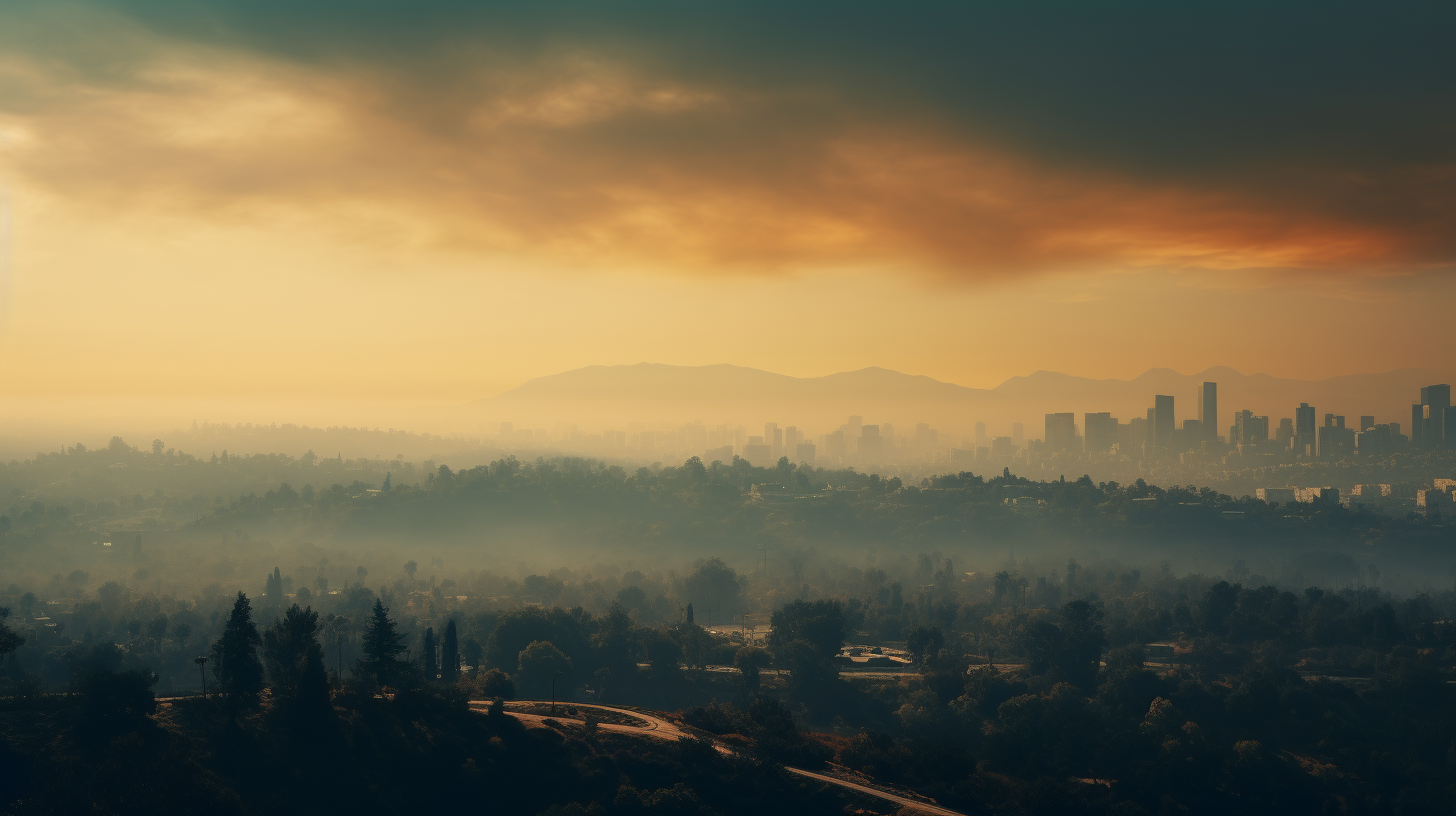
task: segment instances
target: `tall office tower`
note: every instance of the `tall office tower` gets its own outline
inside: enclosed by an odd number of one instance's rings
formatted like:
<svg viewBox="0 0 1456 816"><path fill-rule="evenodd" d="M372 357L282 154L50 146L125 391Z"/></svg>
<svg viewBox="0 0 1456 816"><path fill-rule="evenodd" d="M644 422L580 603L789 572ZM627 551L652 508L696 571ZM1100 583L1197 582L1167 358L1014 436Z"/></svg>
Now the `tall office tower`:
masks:
<svg viewBox="0 0 1456 816"><path fill-rule="evenodd" d="M772 442L773 456L776 460L785 455L784 435L782 429L774 428Z"/></svg>
<svg viewBox="0 0 1456 816"><path fill-rule="evenodd" d="M1293 421L1291 418L1281 418L1275 439L1278 444L1282 446L1288 446L1295 435Z"/></svg>
<svg viewBox="0 0 1456 816"><path fill-rule="evenodd" d="M785 454L792 457L796 455L797 446L802 440L796 426L787 426L784 431L784 446Z"/></svg>
<svg viewBox="0 0 1456 816"><path fill-rule="evenodd" d="M863 425L862 416L856 415L851 415L848 419L848 425L847 434L849 438L856 439L860 438Z"/></svg>
<svg viewBox="0 0 1456 816"><path fill-rule="evenodd" d="M782 442L777 424L772 422L766 422L764 426L764 443L770 446L771 454L775 457L779 456ZM775 437L780 437L777 441Z"/></svg>
<svg viewBox="0 0 1456 816"><path fill-rule="evenodd" d="M862 425L859 439L858 450L861 460L866 463L875 462L881 458L883 451L883 443L879 425Z"/></svg>
<svg viewBox="0 0 1456 816"><path fill-rule="evenodd" d="M930 427L928 423L917 423L915 433L915 444L922 448L929 448L934 447L938 440L938 431Z"/></svg>
<svg viewBox="0 0 1456 816"><path fill-rule="evenodd" d="M1297 455L1314 455L1316 451L1316 432L1317 428L1316 409L1307 403L1301 403L1296 410L1294 442L1294 450Z"/></svg>
<svg viewBox="0 0 1456 816"><path fill-rule="evenodd" d="M1424 441L1422 433L1424 425L1425 406L1419 403L1413 403L1411 407L1411 443L1413 447L1419 449L1424 447Z"/></svg>
<svg viewBox="0 0 1456 816"><path fill-rule="evenodd" d="M1359 427L1355 429L1360 432L1364 431L1375 426L1375 419L1373 415L1360 415Z"/></svg>
<svg viewBox="0 0 1456 816"><path fill-rule="evenodd" d="M1150 425L1144 417L1133 417L1126 426L1119 426L1119 441L1121 452L1131 455L1141 455L1148 440L1148 429Z"/></svg>
<svg viewBox="0 0 1456 816"><path fill-rule="evenodd" d="M1015 452L1015 447L1011 437L1002 437L992 438L990 448L990 455L993 459L1000 460L1009 459L1013 457Z"/></svg>
<svg viewBox="0 0 1456 816"><path fill-rule="evenodd" d="M1267 442L1269 437L1269 420L1267 416L1255 416L1250 410L1244 410L1235 415L1235 422L1230 442L1241 445L1257 445Z"/></svg>
<svg viewBox="0 0 1456 816"><path fill-rule="evenodd" d="M1451 447L1445 435L1446 415L1451 407L1451 391L1449 383L1423 387L1419 390L1422 407L1421 447L1432 449Z"/></svg>
<svg viewBox="0 0 1456 816"><path fill-rule="evenodd" d="M1203 382L1198 407L1198 419L1202 426L1204 438L1215 443L1218 437L1217 426L1217 382Z"/></svg>
<svg viewBox="0 0 1456 816"><path fill-rule="evenodd" d="M1110 452L1119 441L1118 434L1118 421L1107 412L1084 414L1084 447L1087 453L1103 453Z"/></svg>
<svg viewBox="0 0 1456 816"><path fill-rule="evenodd" d="M1155 404L1151 418L1152 422L1154 447L1163 450L1170 449L1173 444L1175 425L1174 396L1165 395L1155 395Z"/></svg>
<svg viewBox="0 0 1456 816"><path fill-rule="evenodd" d="M795 447L797 461L811 465L815 464L816 447L813 443L805 442L799 442Z"/></svg>
<svg viewBox="0 0 1456 816"><path fill-rule="evenodd" d="M1025 443L1024 428L1023 423L1016 422L1012 426L1012 441L1014 446L1018 448L1024 447Z"/></svg>
<svg viewBox="0 0 1456 816"><path fill-rule="evenodd" d="M1076 450L1076 440L1075 415L1071 413L1047 413L1045 417L1045 443L1047 452L1070 452Z"/></svg>
<svg viewBox="0 0 1456 816"><path fill-rule="evenodd" d="M978 447L987 445L989 440L986 423L982 421L975 422L975 442Z"/></svg>

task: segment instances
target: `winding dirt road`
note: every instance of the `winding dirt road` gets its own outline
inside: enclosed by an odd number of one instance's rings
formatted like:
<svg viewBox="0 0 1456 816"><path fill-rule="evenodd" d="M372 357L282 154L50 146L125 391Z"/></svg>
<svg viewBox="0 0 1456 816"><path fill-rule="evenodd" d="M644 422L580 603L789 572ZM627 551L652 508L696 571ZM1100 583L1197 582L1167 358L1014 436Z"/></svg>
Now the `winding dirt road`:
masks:
<svg viewBox="0 0 1456 816"><path fill-rule="evenodd" d="M612 712L644 721L645 727L602 722L597 725L600 730L673 741L693 736L668 720L654 714L632 709L619 709L606 706L571 703L578 711L589 708ZM820 773L783 765L790 773L861 793L933 816L966 816L961 813L935 804ZM504 713L523 721L540 724L551 716L508 710ZM489 707L491 701L469 701L472 709L483 711ZM714 746L721 754L733 754L733 749L715 741ZM553 718L576 720L563 714Z"/></svg>

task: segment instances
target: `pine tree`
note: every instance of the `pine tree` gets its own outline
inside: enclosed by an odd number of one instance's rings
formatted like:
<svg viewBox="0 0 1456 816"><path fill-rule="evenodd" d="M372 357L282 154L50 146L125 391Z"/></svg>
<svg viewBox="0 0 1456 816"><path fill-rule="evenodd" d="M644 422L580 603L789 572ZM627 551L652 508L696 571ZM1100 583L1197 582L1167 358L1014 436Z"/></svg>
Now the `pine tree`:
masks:
<svg viewBox="0 0 1456 816"><path fill-rule="evenodd" d="M380 687L400 680L405 674L406 665L399 657L406 649L403 635L396 632L396 623L388 617L388 611L380 599L376 599L371 615L366 622L362 646L364 657L359 661L358 672Z"/></svg>
<svg viewBox="0 0 1456 816"><path fill-rule="evenodd" d="M441 677L445 682L452 683L458 679L460 662L457 629L454 619L448 621L443 638L441 654Z"/></svg>
<svg viewBox="0 0 1456 816"><path fill-rule="evenodd" d="M213 646L212 662L214 674L219 683L220 690L234 710L255 704L263 685L263 667L257 653L262 640L251 618L251 605L246 595L239 592L222 637Z"/></svg>
<svg viewBox="0 0 1456 816"><path fill-rule="evenodd" d="M318 612L293 604L282 617L263 633L263 654L274 697L280 705L294 714L316 713L327 709L329 705L328 679L325 671L323 650L318 639Z"/></svg>
<svg viewBox="0 0 1456 816"><path fill-rule="evenodd" d="M428 627L423 636L421 662L426 680L434 680L438 672L435 663L436 646L434 633L432 627Z"/></svg>

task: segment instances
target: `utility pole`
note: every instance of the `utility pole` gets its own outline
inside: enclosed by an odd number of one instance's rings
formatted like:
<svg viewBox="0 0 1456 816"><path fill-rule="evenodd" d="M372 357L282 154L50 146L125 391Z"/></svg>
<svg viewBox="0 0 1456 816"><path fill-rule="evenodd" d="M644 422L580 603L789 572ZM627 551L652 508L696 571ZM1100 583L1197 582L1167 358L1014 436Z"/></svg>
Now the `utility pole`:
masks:
<svg viewBox="0 0 1456 816"><path fill-rule="evenodd" d="M200 678L202 682L203 696L207 697L204 667L209 658L205 656L199 656L193 660L199 667Z"/></svg>
<svg viewBox="0 0 1456 816"><path fill-rule="evenodd" d="M554 717L556 713L556 693L555 689L556 685L556 679L562 676L563 672L558 671L552 678L551 689L551 713Z"/></svg>

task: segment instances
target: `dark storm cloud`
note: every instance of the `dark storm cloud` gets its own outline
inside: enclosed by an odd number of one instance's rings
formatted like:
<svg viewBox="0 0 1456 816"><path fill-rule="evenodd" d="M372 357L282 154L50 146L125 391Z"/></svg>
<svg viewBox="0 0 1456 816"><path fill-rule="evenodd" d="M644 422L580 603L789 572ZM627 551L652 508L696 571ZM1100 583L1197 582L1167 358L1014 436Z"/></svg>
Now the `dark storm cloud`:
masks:
<svg viewBox="0 0 1456 816"><path fill-rule="evenodd" d="M135 21L162 41L244 53L339 81L333 97L413 135L390 132L400 178L449 166L468 177L453 193L458 207L481 206L480 187L511 196L521 230L633 233L634 226L602 216L627 199L653 198L652 212L672 209L673 231L704 232L684 256L706 262L739 254L794 264L819 255L929 260L958 274L1095 262L1397 270L1449 266L1456 255L1456 32L1453 4L1255 3L943 3L518 3L224 0L209 3L119 0L94 6ZM25 45L95 86L126 85L147 62L145 52L71 33ZM573 96L566 112L537 104L533 128L478 133L482 102L510 100L591 75L605 65L623 88ZM754 216L824 226L806 238ZM518 169L514 180L480 163L486 153Z"/></svg>

